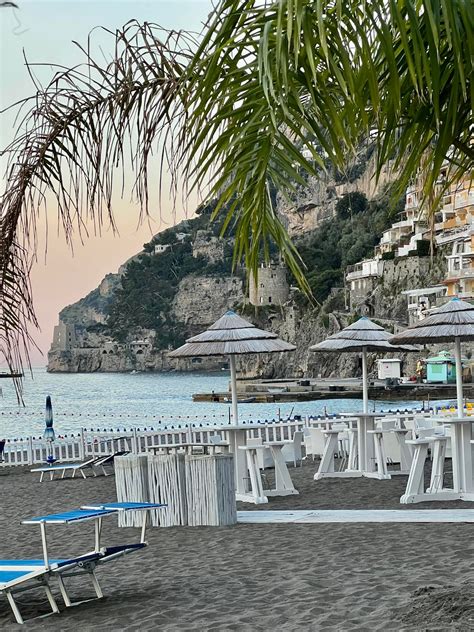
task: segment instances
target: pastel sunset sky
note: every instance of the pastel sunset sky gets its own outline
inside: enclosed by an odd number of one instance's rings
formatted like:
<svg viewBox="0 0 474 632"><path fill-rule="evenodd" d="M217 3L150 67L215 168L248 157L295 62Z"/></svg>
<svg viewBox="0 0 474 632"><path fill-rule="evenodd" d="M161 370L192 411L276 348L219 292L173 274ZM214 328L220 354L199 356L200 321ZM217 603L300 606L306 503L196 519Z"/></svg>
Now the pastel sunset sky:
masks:
<svg viewBox="0 0 474 632"><path fill-rule="evenodd" d="M59 64L71 66L83 60L82 54L74 44L73 40L85 45L90 31L98 25L114 30L132 19L155 23L168 29L181 29L199 31L212 7L210 0L156 0L146 1L112 0L93 1L87 0L15 0L20 9L4 8L0 10L0 89L2 110L11 104L34 93L34 87L24 64L23 49L29 62ZM59 311L65 306L78 300L97 286L105 274L116 271L125 260L139 251L152 235L192 213L194 204L189 202L187 210L181 204L174 210L171 202L164 193L160 211L156 202L150 222L138 226L139 207L131 201L128 190L124 199L117 198L113 203L120 235L114 235L108 226L103 227L101 234L95 234L94 226L88 226L89 237L82 245L76 237L73 254L58 227L56 206L52 200L39 222L39 242L38 259L32 270L32 281L36 312L42 329L32 333L43 354L32 348L31 354L33 366L44 366ZM14 129L13 113L6 112L0 116L0 144L2 149L12 140ZM99 35L99 42L106 57L113 53L113 37ZM35 70L43 84L54 74L54 68L42 67ZM2 163L2 176L3 188L4 163ZM47 231L47 253L45 252Z"/></svg>

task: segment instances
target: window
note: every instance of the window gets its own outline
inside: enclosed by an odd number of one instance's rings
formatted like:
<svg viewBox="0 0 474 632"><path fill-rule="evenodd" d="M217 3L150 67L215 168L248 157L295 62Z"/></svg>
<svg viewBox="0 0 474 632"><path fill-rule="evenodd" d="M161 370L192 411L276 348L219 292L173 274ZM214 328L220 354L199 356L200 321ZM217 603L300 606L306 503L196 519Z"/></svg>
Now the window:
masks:
<svg viewBox="0 0 474 632"><path fill-rule="evenodd" d="M270 295L268 298L268 303L272 303L272 298Z"/></svg>

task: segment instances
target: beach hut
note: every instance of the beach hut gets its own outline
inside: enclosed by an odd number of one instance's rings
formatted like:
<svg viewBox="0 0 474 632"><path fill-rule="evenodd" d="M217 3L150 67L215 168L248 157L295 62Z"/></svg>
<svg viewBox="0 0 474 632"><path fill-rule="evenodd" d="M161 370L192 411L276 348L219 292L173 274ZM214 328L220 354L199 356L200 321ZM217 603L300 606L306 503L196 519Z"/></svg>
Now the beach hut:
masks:
<svg viewBox="0 0 474 632"><path fill-rule="evenodd" d="M280 339L276 334L259 329L238 315L233 311L229 310L203 333L188 339L184 345L168 354L172 358L185 357L228 356L229 360L231 376L231 388L233 419L233 424L238 425L238 406L235 357L239 355L243 355L267 353L278 353L292 351L297 347Z"/></svg>
<svg viewBox="0 0 474 632"><path fill-rule="evenodd" d="M448 351L442 351L437 355L426 359L426 383L437 383L452 384L456 383L456 366L455 357Z"/></svg>

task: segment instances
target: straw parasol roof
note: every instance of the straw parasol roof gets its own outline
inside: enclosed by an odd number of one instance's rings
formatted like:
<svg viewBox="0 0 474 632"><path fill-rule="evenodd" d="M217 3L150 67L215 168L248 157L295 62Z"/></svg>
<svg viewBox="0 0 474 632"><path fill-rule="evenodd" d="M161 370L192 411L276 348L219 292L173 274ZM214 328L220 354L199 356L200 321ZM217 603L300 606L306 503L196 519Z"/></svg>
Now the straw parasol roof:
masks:
<svg viewBox="0 0 474 632"><path fill-rule="evenodd" d="M418 348L407 345L394 345L389 342L391 334L375 323L366 317L361 317L360 319L321 342L309 348L312 351L323 352L362 352L362 373L363 407L364 413L368 413L368 382L367 359L367 351L380 352L413 351Z"/></svg>
<svg viewBox="0 0 474 632"><path fill-rule="evenodd" d="M188 339L183 346L169 353L169 357L192 357L203 356L236 355L259 353L271 353L292 351L297 347L278 338L276 334L259 329L232 311L228 311L204 332Z"/></svg>
<svg viewBox="0 0 474 632"><path fill-rule="evenodd" d="M430 315L404 331L397 334L389 340L394 344L416 343L420 344L453 341L456 337L465 341L474 340L474 305L462 300L455 298L440 307L430 310Z"/></svg>
<svg viewBox="0 0 474 632"><path fill-rule="evenodd" d="M310 347L310 351L323 352L334 352L339 351L354 352L367 351L380 352L413 351L417 348L410 345L395 345L388 342L394 337L390 333L366 317L361 317L360 319L338 332L332 335L327 339Z"/></svg>

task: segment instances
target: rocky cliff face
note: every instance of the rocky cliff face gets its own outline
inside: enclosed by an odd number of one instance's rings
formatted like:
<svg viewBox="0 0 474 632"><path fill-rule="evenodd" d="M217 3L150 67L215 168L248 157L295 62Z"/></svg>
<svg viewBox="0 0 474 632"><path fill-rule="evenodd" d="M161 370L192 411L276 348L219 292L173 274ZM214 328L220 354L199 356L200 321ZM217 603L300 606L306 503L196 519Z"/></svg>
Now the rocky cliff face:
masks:
<svg viewBox="0 0 474 632"><path fill-rule="evenodd" d="M349 165L346 174L321 173L318 178L309 176L305 187L298 187L296 193L290 203L280 195L278 199L278 211L284 217L291 235L296 236L315 229L324 221L331 218L335 213L335 209L338 199L346 193L357 191L365 194L367 198L371 199L380 194L387 185L394 177L389 166L382 171L378 180L374 178L375 168L375 157L366 150Z"/></svg>
<svg viewBox="0 0 474 632"><path fill-rule="evenodd" d="M60 317L64 323L75 325L78 346L65 350L52 347L48 354L48 372L98 372L161 371L178 370L187 371L218 370L227 366L227 360L222 358L168 360L167 355L169 349L155 349L154 344L154 331L142 329L134 332L134 340L123 344L118 344L108 335L95 326L103 324L107 316L106 307L120 281L119 275L107 275L98 288L77 303L62 310ZM180 282L174 299L170 319L185 325L188 336L194 335L216 320L226 311L244 300L243 282L241 278L232 276L210 276L190 275Z"/></svg>
<svg viewBox="0 0 474 632"><path fill-rule="evenodd" d="M179 285L177 294L173 302L173 315L178 321L183 323L193 332L198 329L200 330L211 324L221 316L226 311L237 304L243 302L244 298L243 282L241 278L226 276L205 276L193 275L182 280Z"/></svg>

